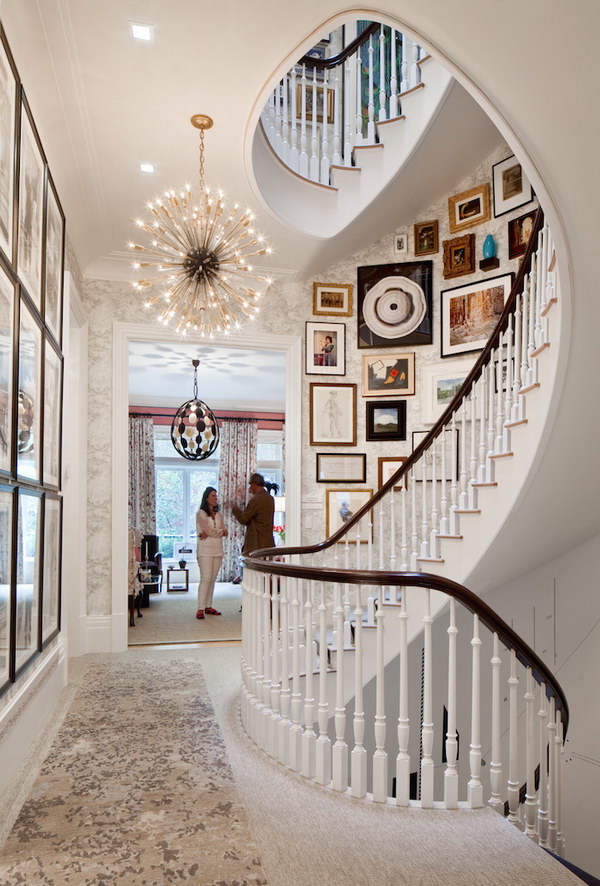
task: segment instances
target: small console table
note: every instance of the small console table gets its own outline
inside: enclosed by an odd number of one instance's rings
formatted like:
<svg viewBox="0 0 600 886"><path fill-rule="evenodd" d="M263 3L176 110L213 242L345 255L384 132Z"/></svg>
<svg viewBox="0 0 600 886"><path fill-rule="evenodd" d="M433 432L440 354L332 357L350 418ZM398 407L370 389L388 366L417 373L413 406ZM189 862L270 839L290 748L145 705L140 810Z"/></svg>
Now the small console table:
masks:
<svg viewBox="0 0 600 886"><path fill-rule="evenodd" d="M187 593L189 589L189 571L187 568L169 567L167 570L167 592L170 593L174 592Z"/></svg>

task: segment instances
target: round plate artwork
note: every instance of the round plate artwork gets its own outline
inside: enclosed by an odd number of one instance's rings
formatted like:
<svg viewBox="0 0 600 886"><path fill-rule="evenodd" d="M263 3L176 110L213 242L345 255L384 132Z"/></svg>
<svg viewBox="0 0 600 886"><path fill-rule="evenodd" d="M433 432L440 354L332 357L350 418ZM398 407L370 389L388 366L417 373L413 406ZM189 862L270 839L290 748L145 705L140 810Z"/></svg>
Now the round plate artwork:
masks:
<svg viewBox="0 0 600 886"><path fill-rule="evenodd" d="M192 460L201 460L210 456L217 448L219 441L219 430L217 420L208 406L201 400L194 398L181 406L173 418L171 430L171 437L174 448L183 457Z"/></svg>
<svg viewBox="0 0 600 886"><path fill-rule="evenodd" d="M403 276L389 276L378 281L367 293L362 306L364 322L373 333L387 339L394 339L407 335L416 330L425 317L427 308L425 295L422 288L415 282Z"/></svg>

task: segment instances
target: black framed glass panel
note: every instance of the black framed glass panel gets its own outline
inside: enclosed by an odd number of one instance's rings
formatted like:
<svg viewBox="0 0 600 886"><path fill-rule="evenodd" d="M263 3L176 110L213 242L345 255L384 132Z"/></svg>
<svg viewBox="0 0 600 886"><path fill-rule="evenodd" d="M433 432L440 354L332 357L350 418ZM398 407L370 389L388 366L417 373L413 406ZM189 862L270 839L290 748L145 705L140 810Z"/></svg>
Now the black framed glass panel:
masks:
<svg viewBox="0 0 600 886"><path fill-rule="evenodd" d="M0 264L0 472L10 473L12 466L11 460L12 450L11 442L12 430L12 403L13 393L12 389L13 369L13 334L15 286Z"/></svg>
<svg viewBox="0 0 600 886"><path fill-rule="evenodd" d="M60 570L61 540L61 499L45 495L44 500L44 549L43 572L42 617L42 646L59 630Z"/></svg>
<svg viewBox="0 0 600 886"><path fill-rule="evenodd" d="M41 516L42 496L38 493L21 488L18 492L17 551L16 575L15 629L15 672L20 669L38 649L38 623L39 615Z"/></svg>
<svg viewBox="0 0 600 886"><path fill-rule="evenodd" d="M58 488L60 484L60 462L62 363L61 358L47 338L45 347L44 364L44 415L43 466L44 484Z"/></svg>
<svg viewBox="0 0 600 886"><path fill-rule="evenodd" d="M18 389L17 474L36 483L40 483L40 451L41 391L41 331L25 301L21 298L19 330Z"/></svg>
<svg viewBox="0 0 600 886"><path fill-rule="evenodd" d="M12 531L14 491L7 487L0 486L0 689L7 684L10 676L10 639L11 607L12 562Z"/></svg>

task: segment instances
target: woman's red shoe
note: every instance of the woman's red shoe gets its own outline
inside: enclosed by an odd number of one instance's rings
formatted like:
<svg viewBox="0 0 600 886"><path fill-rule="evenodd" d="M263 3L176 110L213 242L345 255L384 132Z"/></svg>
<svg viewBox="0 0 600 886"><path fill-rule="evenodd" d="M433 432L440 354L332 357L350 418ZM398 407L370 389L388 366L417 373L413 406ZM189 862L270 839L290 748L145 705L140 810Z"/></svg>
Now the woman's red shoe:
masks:
<svg viewBox="0 0 600 886"><path fill-rule="evenodd" d="M205 617L204 610L199 609L196 614L196 618L199 619L204 619Z"/></svg>
<svg viewBox="0 0 600 886"><path fill-rule="evenodd" d="M217 611L215 608L211 607L207 607L206 610L205 610L207 614L214 615L221 615L221 612Z"/></svg>

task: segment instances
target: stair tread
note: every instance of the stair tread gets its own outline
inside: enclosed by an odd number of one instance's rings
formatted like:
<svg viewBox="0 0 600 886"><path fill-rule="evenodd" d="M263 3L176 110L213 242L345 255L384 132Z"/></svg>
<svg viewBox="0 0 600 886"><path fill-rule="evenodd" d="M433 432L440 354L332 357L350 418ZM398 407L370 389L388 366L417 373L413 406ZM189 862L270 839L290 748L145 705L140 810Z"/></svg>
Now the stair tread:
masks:
<svg viewBox="0 0 600 886"><path fill-rule="evenodd" d="M437 538L446 539L463 539L463 535L449 534L445 535L441 534L438 534Z"/></svg>
<svg viewBox="0 0 600 886"><path fill-rule="evenodd" d="M544 308L540 312L540 316L545 317L549 313L553 305L557 303L557 297L552 297L546 304Z"/></svg>
<svg viewBox="0 0 600 886"><path fill-rule="evenodd" d="M493 454L488 457L491 459L497 459L511 457L515 454L511 451L503 453Z"/></svg>
<svg viewBox="0 0 600 886"><path fill-rule="evenodd" d="M531 354L532 357L536 357L538 356L550 347L550 342L545 342L545 343L536 348Z"/></svg>
<svg viewBox="0 0 600 886"><path fill-rule="evenodd" d="M538 381L527 386L520 388L519 393L520 394L524 394L528 393L533 390L540 387L540 383Z"/></svg>
<svg viewBox="0 0 600 886"><path fill-rule="evenodd" d="M402 98L412 93L425 87L425 83L420 83L403 92L398 93L398 98Z"/></svg>
<svg viewBox="0 0 600 886"><path fill-rule="evenodd" d="M445 562L444 558L419 557L416 558L418 562L432 562L443 563Z"/></svg>
<svg viewBox="0 0 600 886"><path fill-rule="evenodd" d="M353 171L360 172L362 167L351 165L351 166L340 164L331 164L330 169L335 170Z"/></svg>
<svg viewBox="0 0 600 886"><path fill-rule="evenodd" d="M371 144L355 145L352 150L354 151L358 150L375 149L383 149L384 145L380 143L375 144Z"/></svg>
<svg viewBox="0 0 600 886"><path fill-rule="evenodd" d="M460 514L480 514L482 510L478 509L457 509L456 508L455 513Z"/></svg>
<svg viewBox="0 0 600 886"><path fill-rule="evenodd" d="M505 423L504 427L507 428L512 428L527 424L529 420L525 419L521 419L513 422L509 422Z"/></svg>
<svg viewBox="0 0 600 886"><path fill-rule="evenodd" d="M398 121L406 119L406 115L401 114L381 121L376 121L376 126L380 126Z"/></svg>
<svg viewBox="0 0 600 886"><path fill-rule="evenodd" d="M494 487L498 486L498 482L479 482L475 481L477 482L471 482L471 486L475 488L490 487Z"/></svg>

